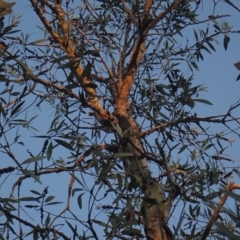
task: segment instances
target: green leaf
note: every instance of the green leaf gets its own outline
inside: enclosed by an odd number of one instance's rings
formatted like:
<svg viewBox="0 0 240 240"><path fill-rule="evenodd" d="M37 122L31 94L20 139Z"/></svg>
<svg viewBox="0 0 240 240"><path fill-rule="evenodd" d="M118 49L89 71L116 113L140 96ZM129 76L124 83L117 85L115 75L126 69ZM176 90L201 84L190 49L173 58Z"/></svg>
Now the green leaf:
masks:
<svg viewBox="0 0 240 240"><path fill-rule="evenodd" d="M210 157L215 160L220 160L221 158L217 155L213 156Z"/></svg>
<svg viewBox="0 0 240 240"><path fill-rule="evenodd" d="M202 45L201 48L202 49L203 49L209 53L211 54L210 50L206 47Z"/></svg>
<svg viewBox="0 0 240 240"><path fill-rule="evenodd" d="M184 103L191 108L194 108L194 104L195 106L193 99L191 99L191 98L187 100L188 101Z"/></svg>
<svg viewBox="0 0 240 240"><path fill-rule="evenodd" d="M123 137L123 133L121 128L118 123L117 125L116 123L116 125L112 123L111 123L113 128L117 133L120 137Z"/></svg>
<svg viewBox="0 0 240 240"><path fill-rule="evenodd" d="M88 79L90 79L91 74L92 64L89 62L88 62L83 71L81 77L80 81L81 83L82 79L86 77Z"/></svg>
<svg viewBox="0 0 240 240"><path fill-rule="evenodd" d="M197 66L196 62L190 62L193 67L197 70L199 70L198 65Z"/></svg>
<svg viewBox="0 0 240 240"><path fill-rule="evenodd" d="M31 137L42 138L48 138L50 136L46 135L40 135L38 136L33 136Z"/></svg>
<svg viewBox="0 0 240 240"><path fill-rule="evenodd" d="M45 39L41 39L34 41L28 44L36 44L48 41L50 40L46 38Z"/></svg>
<svg viewBox="0 0 240 240"><path fill-rule="evenodd" d="M11 113L10 117L15 116L13 115L20 111L20 109L23 105L25 102L26 101L23 101L20 103L15 107L13 109Z"/></svg>
<svg viewBox="0 0 240 240"><path fill-rule="evenodd" d="M224 48L226 51L228 47L228 43L230 42L230 37L226 35L224 35L223 46L224 44Z"/></svg>
<svg viewBox="0 0 240 240"><path fill-rule="evenodd" d="M167 120L169 120L169 119L166 115L161 112L157 113L160 114L158 115Z"/></svg>
<svg viewBox="0 0 240 240"><path fill-rule="evenodd" d="M232 192L225 189L220 190L224 193L225 193L236 201L239 202L240 202L240 195Z"/></svg>
<svg viewBox="0 0 240 240"><path fill-rule="evenodd" d="M218 183L220 174L215 172L215 173L212 174L210 178L210 182L213 184L214 184Z"/></svg>
<svg viewBox="0 0 240 240"><path fill-rule="evenodd" d="M16 96L20 95L20 92L15 92L11 93L12 96Z"/></svg>
<svg viewBox="0 0 240 240"><path fill-rule="evenodd" d="M149 226L150 221L149 212L147 205L146 206L145 202L143 202L143 205L141 209L142 215L143 215L145 219L144 218L146 226Z"/></svg>
<svg viewBox="0 0 240 240"><path fill-rule="evenodd" d="M131 157L135 155L131 153L121 152L117 152L119 153L115 153L113 156L113 158L118 158L127 157Z"/></svg>
<svg viewBox="0 0 240 240"><path fill-rule="evenodd" d="M33 232L33 240L38 240L38 232L39 231L35 230Z"/></svg>
<svg viewBox="0 0 240 240"><path fill-rule="evenodd" d="M72 231L73 232L75 232L75 230L73 226L66 220L66 222Z"/></svg>
<svg viewBox="0 0 240 240"><path fill-rule="evenodd" d="M97 150L92 150L92 154L93 153L97 156L103 159L107 159L112 158L112 155L108 155L101 152L103 151Z"/></svg>
<svg viewBox="0 0 240 240"><path fill-rule="evenodd" d="M50 143L47 150L47 158L49 161L52 155L53 145L51 141Z"/></svg>
<svg viewBox="0 0 240 240"><path fill-rule="evenodd" d="M96 180L96 184L99 184L102 180L102 179L106 177L111 167L111 165L109 164L104 164L102 167L102 169L100 173L97 182Z"/></svg>
<svg viewBox="0 0 240 240"><path fill-rule="evenodd" d="M98 226L109 227L109 225L105 223L98 220L92 219L92 223L93 221L94 223L100 225Z"/></svg>
<svg viewBox="0 0 240 240"><path fill-rule="evenodd" d="M194 208L193 210L192 205L189 205L189 212L192 218L193 218L197 217L194 215Z"/></svg>
<svg viewBox="0 0 240 240"><path fill-rule="evenodd" d="M48 196L45 201L45 203L47 203L51 201L56 197L54 196Z"/></svg>
<svg viewBox="0 0 240 240"><path fill-rule="evenodd" d="M120 195L119 193L115 199L112 204L117 204L119 201L120 200L123 198L123 193L120 193Z"/></svg>
<svg viewBox="0 0 240 240"><path fill-rule="evenodd" d="M197 42L198 42L198 35L195 29L194 30L194 35Z"/></svg>
<svg viewBox="0 0 240 240"><path fill-rule="evenodd" d="M26 71L27 75L27 77L28 79L35 78L35 76L33 72L29 67L28 69L28 66L23 63L23 62L16 58L13 59Z"/></svg>
<svg viewBox="0 0 240 240"><path fill-rule="evenodd" d="M210 101L203 99L192 99L196 102L198 102L209 105L213 105Z"/></svg>
<svg viewBox="0 0 240 240"><path fill-rule="evenodd" d="M171 87L167 85L161 84L159 84L155 86L158 91L164 95L169 96L172 94L166 92L164 89L171 89Z"/></svg>
<svg viewBox="0 0 240 240"><path fill-rule="evenodd" d="M78 205L81 210L82 208L82 197L84 193L83 193L79 195L77 199Z"/></svg>
<svg viewBox="0 0 240 240"><path fill-rule="evenodd" d="M213 192L205 196L207 199L211 199L211 200L215 198L218 198L219 196L219 191L215 192Z"/></svg>
<svg viewBox="0 0 240 240"><path fill-rule="evenodd" d="M210 48L214 51L216 51L214 47L210 42L210 41L205 42L207 43Z"/></svg>
<svg viewBox="0 0 240 240"><path fill-rule="evenodd" d="M192 160L195 160L197 156L197 153L195 148L191 153L191 156Z"/></svg>
<svg viewBox="0 0 240 240"><path fill-rule="evenodd" d="M74 83L75 84L71 84L65 85L66 90L67 89L71 89L78 88L80 87L78 85Z"/></svg>
<svg viewBox="0 0 240 240"><path fill-rule="evenodd" d="M240 74L239 74L236 80L236 81L240 80Z"/></svg>
<svg viewBox="0 0 240 240"><path fill-rule="evenodd" d="M20 201L37 201L38 203L38 199L33 197L23 197L18 200Z"/></svg>
<svg viewBox="0 0 240 240"><path fill-rule="evenodd" d="M85 52L84 51L83 55L88 55L88 54L93 56L98 57L100 56L99 51L93 50L89 50Z"/></svg>
<svg viewBox="0 0 240 240"><path fill-rule="evenodd" d="M64 141L59 139L55 139L56 142L60 145L61 145L66 148L70 150L74 151L73 147L68 143Z"/></svg>
<svg viewBox="0 0 240 240"><path fill-rule="evenodd" d="M71 176L84 188L84 186L82 182L74 175L70 173Z"/></svg>
<svg viewBox="0 0 240 240"><path fill-rule="evenodd" d="M217 228L217 229L214 230L216 231L223 237L225 236L228 239L235 240L239 240L239 235L235 235L233 231L228 229L230 228L228 227L227 227L223 224L219 222L215 221L214 225L215 224ZM220 238L222 239L226 239L226 238Z"/></svg>
<svg viewBox="0 0 240 240"><path fill-rule="evenodd" d="M137 236L139 238L144 238L144 236L139 229L136 229L132 228L130 229L126 229L120 232L123 234L125 234L129 236L136 237Z"/></svg>
<svg viewBox="0 0 240 240"><path fill-rule="evenodd" d="M200 202L192 198L188 197L187 201L188 199L188 202L199 204L197 203L201 203Z"/></svg>
<svg viewBox="0 0 240 240"><path fill-rule="evenodd" d="M40 195L38 196L42 195L42 194L34 190L30 190L33 194Z"/></svg>
<svg viewBox="0 0 240 240"><path fill-rule="evenodd" d="M25 204L27 205L23 205L27 208L39 208L39 205Z"/></svg>
<svg viewBox="0 0 240 240"><path fill-rule="evenodd" d="M26 176L30 176L37 182L41 184L42 184L38 176L35 175L32 171L26 170L22 169L24 170L21 170L24 175Z"/></svg>
<svg viewBox="0 0 240 240"><path fill-rule="evenodd" d="M46 219L45 223L46 227L47 225L48 227L51 220L50 215L49 213Z"/></svg>
<svg viewBox="0 0 240 240"><path fill-rule="evenodd" d="M0 32L2 32L2 30L4 27L4 18L1 18L0 21Z"/></svg>
<svg viewBox="0 0 240 240"><path fill-rule="evenodd" d="M95 89L99 86L97 84L93 83L88 83L84 85L84 88L93 88Z"/></svg>
<svg viewBox="0 0 240 240"><path fill-rule="evenodd" d="M221 28L216 24L212 25L219 31L221 31Z"/></svg>
<svg viewBox="0 0 240 240"><path fill-rule="evenodd" d="M208 144L205 148L204 146L204 151L208 150L209 149L215 145L213 144Z"/></svg>
<svg viewBox="0 0 240 240"><path fill-rule="evenodd" d="M59 202L55 201L57 202L51 202L43 205L47 206L51 205L55 205L63 203L64 202Z"/></svg>
<svg viewBox="0 0 240 240"><path fill-rule="evenodd" d="M6 203L10 202L15 203L17 203L19 201L14 199L8 198L1 198L1 202Z"/></svg>
<svg viewBox="0 0 240 240"><path fill-rule="evenodd" d="M98 161L94 154L93 153L92 158L93 165L97 175L99 174L99 170Z"/></svg>
<svg viewBox="0 0 240 240"><path fill-rule="evenodd" d="M25 164L39 161L45 158L45 156L38 156L30 158L26 159L24 162L23 161L21 165Z"/></svg>
<svg viewBox="0 0 240 240"><path fill-rule="evenodd" d="M173 142L174 142L174 140L173 136L170 132L166 132L166 134L169 140Z"/></svg>
<svg viewBox="0 0 240 240"><path fill-rule="evenodd" d="M183 152L188 146L189 145L183 145L180 149L178 153L179 154Z"/></svg>
<svg viewBox="0 0 240 240"><path fill-rule="evenodd" d="M123 185L123 183L122 185L123 180L121 175L117 173L118 187L121 191Z"/></svg>
<svg viewBox="0 0 240 240"><path fill-rule="evenodd" d="M76 63L79 63L79 59L75 59L77 60L73 60L68 62L64 64L59 66L58 69L64 69L73 67Z"/></svg>
<svg viewBox="0 0 240 240"><path fill-rule="evenodd" d="M234 63L234 65L238 70L240 70L240 61L236 63Z"/></svg>
<svg viewBox="0 0 240 240"><path fill-rule="evenodd" d="M74 188L72 191L72 198L75 194L75 192L82 191L84 189L78 188Z"/></svg>
<svg viewBox="0 0 240 240"><path fill-rule="evenodd" d="M66 55L58 58L54 58L51 62L52 63L59 63L60 61L69 59L70 58Z"/></svg>

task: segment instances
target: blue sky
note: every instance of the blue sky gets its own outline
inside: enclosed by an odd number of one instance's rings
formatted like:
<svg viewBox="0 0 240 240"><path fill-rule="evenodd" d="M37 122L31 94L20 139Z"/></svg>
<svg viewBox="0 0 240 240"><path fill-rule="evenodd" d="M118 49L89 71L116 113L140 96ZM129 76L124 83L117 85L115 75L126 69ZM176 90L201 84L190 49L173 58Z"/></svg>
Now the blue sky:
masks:
<svg viewBox="0 0 240 240"><path fill-rule="evenodd" d="M239 53L240 47L240 35L236 34L230 36L231 38L227 51L224 50L223 43L223 36L218 37L219 44L216 48L216 52L204 54L204 61L199 63L200 71L197 71L194 76L196 83L205 85L208 89L208 92L202 93L200 98L206 99L212 102L212 106L201 104L197 104L196 111L199 116L217 115L225 113L229 108L230 105L236 102L240 99L240 81L236 83L236 78L240 72L234 67L233 63L240 61L240 57ZM69 174L65 173L60 178L57 174L46 176L41 179L43 184L34 183L32 179L27 179L27 185L22 186L21 196L31 196L30 189L34 189L40 192L47 186L49 186L50 195L56 195L57 201L66 201L68 184L70 179ZM35 25L42 26L36 16L27 0L17 1L13 12L18 13L22 16L21 27L24 33L30 33L32 41L44 38L41 32ZM53 111L49 105L45 104L40 114L36 109L32 109L28 114L32 116L39 113L39 117L34 125L39 129L39 134L45 134L49 126L47 120L53 117ZM239 13L224 3L220 3L215 11L219 14L231 13L231 17L227 18L229 25L238 27L239 17ZM239 140L235 136L231 136L237 140L231 149L227 151L230 156L236 159L234 166L239 168ZM76 197L72 199L73 208L81 219L87 212L87 196L83 200L84 209L78 210ZM10 176L3 185L1 180L1 191L6 197L10 192L10 187L16 179ZM212 8L211 1L204 1L201 14L205 16L211 15ZM15 150L19 152L20 163L29 157L26 148L16 147ZM31 146L31 151L37 155L43 143L42 139L34 139L34 143L36 147ZM22 131L27 146L32 140L31 133ZM63 158L67 156L66 152L60 150L55 153L55 157L61 157ZM62 210L65 204L61 204L61 208L58 206L50 209L58 213ZM13 164L6 161L1 161L0 168L8 166ZM186 32L186 39L192 37L194 33ZM40 216L33 211L31 216L35 219ZM14 138L14 135L10 135L9 138ZM88 183L93 180L89 177ZM110 198L108 204L112 204ZM10 134L14 134L13 130ZM219 21L221 24L221 18Z"/></svg>

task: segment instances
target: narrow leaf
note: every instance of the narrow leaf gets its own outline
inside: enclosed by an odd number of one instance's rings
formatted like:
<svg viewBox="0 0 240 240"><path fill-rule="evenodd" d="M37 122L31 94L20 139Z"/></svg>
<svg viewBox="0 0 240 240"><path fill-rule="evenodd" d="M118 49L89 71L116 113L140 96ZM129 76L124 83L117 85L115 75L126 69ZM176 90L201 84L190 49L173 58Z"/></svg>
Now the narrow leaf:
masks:
<svg viewBox="0 0 240 240"><path fill-rule="evenodd" d="M75 192L82 191L84 189L78 188L74 188L72 191L72 198L75 194Z"/></svg>
<svg viewBox="0 0 240 240"><path fill-rule="evenodd" d="M236 80L236 81L240 80L240 74L239 74Z"/></svg>
<svg viewBox="0 0 240 240"><path fill-rule="evenodd" d="M197 42L198 42L198 35L195 29L194 30L194 35Z"/></svg>
<svg viewBox="0 0 240 240"><path fill-rule="evenodd" d="M108 173L110 168L111 168L111 165L109 164L105 164L102 168L101 172L100 173L97 182L96 180L96 184L99 184L102 180L103 178L107 176Z"/></svg>
<svg viewBox="0 0 240 240"><path fill-rule="evenodd" d="M18 200L20 201L38 201L38 199L33 197L23 197Z"/></svg>
<svg viewBox="0 0 240 240"><path fill-rule="evenodd" d="M92 219L92 223L93 222L101 226L105 227L109 227L108 224L105 223L94 219Z"/></svg>
<svg viewBox="0 0 240 240"><path fill-rule="evenodd" d="M203 103L209 105L213 105L210 101L203 99L192 99L196 102L198 102Z"/></svg>
<svg viewBox="0 0 240 240"><path fill-rule="evenodd" d="M119 152L117 154L116 152L113 156L113 158L117 158L128 157L134 156L135 155L131 153Z"/></svg>
<svg viewBox="0 0 240 240"><path fill-rule="evenodd" d="M42 184L38 176L35 175L32 171L26 170L22 169L24 170L21 170L24 175L26 176L30 176L37 182L41 184Z"/></svg>
<svg viewBox="0 0 240 240"><path fill-rule="evenodd" d="M114 129L118 134L120 137L123 137L123 133L121 128L118 123L117 125L116 123L116 125L112 123L111 122L113 129L114 127Z"/></svg>
<svg viewBox="0 0 240 240"><path fill-rule="evenodd" d="M45 158L45 156L37 156L35 157L29 158L24 161L21 165L29 163L36 162Z"/></svg>
<svg viewBox="0 0 240 240"><path fill-rule="evenodd" d="M239 71L240 69L240 62L236 62L238 63L234 63L234 65Z"/></svg>
<svg viewBox="0 0 240 240"><path fill-rule="evenodd" d="M40 39L32 42L29 44L36 44L48 41L50 40L46 38L44 39Z"/></svg>
<svg viewBox="0 0 240 240"><path fill-rule="evenodd" d="M33 232L33 240L38 240L38 232L39 231L35 230Z"/></svg>
<svg viewBox="0 0 240 240"><path fill-rule="evenodd" d="M64 202L51 202L43 205L45 205L46 206L59 204Z"/></svg>
<svg viewBox="0 0 240 240"><path fill-rule="evenodd" d="M70 175L84 188L85 188L83 184L75 175L71 174Z"/></svg>
<svg viewBox="0 0 240 240"><path fill-rule="evenodd" d="M56 142L60 145L61 145L66 148L73 151L74 150L70 144L64 141L59 139L55 139Z"/></svg>
<svg viewBox="0 0 240 240"><path fill-rule="evenodd" d="M23 105L25 102L26 101L24 101L20 103L14 108L13 109L10 116L11 117L15 114L20 111L20 109Z"/></svg>
<svg viewBox="0 0 240 240"><path fill-rule="evenodd" d="M45 201L45 203L47 203L51 201L56 197L54 196L48 196Z"/></svg>
<svg viewBox="0 0 240 240"><path fill-rule="evenodd" d="M40 196L42 194L34 190L30 190L32 193Z"/></svg>
<svg viewBox="0 0 240 240"><path fill-rule="evenodd" d="M50 143L47 150L47 158L49 161L52 155L53 145L51 141Z"/></svg>
<svg viewBox="0 0 240 240"><path fill-rule="evenodd" d="M79 195L77 200L79 208L82 209L82 195L85 193L83 193Z"/></svg>
<svg viewBox="0 0 240 240"><path fill-rule="evenodd" d="M49 213L46 219L45 224L47 226L48 226L51 220L50 215L49 217Z"/></svg>
<svg viewBox="0 0 240 240"><path fill-rule="evenodd" d="M228 47L228 43L230 42L230 37L226 35L224 35L223 46L224 44L224 48L226 51Z"/></svg>

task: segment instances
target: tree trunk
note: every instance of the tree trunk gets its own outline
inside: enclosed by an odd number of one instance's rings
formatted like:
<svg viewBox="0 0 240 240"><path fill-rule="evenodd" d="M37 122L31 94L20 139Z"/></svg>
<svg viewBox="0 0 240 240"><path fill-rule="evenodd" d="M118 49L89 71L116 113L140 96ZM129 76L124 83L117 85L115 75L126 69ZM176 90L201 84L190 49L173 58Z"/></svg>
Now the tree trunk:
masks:
<svg viewBox="0 0 240 240"><path fill-rule="evenodd" d="M172 238L172 234L171 230L167 227L167 221L172 201L166 200L164 194L164 190L159 183L156 182L152 179L150 170L148 169L147 160L144 153L144 149L138 135L140 131L135 120L131 116L126 117L117 115L118 123L121 128L123 132L127 131L130 133L134 133L134 137L129 137L125 143L124 141L125 146L122 146L124 150L130 153L134 154L134 157L128 158L127 163L127 169L132 169L133 175L140 176L141 182L136 181L134 188L141 188L143 195L144 195L142 209L142 221L144 225L145 232L147 240L167 240ZM144 199L149 199L151 203L150 203Z"/></svg>

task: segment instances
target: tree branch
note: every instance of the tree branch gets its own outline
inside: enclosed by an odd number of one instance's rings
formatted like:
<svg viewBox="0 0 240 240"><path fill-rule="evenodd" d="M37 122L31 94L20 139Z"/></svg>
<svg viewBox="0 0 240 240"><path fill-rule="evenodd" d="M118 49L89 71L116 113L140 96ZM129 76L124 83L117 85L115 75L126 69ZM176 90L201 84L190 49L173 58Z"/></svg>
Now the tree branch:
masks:
<svg viewBox="0 0 240 240"><path fill-rule="evenodd" d="M60 3L56 3L55 8L55 12L59 21L59 25L62 31L64 38L55 32L52 28L49 22L44 15L43 11L41 9L37 4L36 0L30 0L34 9L51 36L58 42L67 54L69 58L72 63L69 69L73 72L75 76L86 93L88 97L87 102L89 107L98 113L103 120L114 121L114 117L103 109L98 99L97 94L95 88L89 87L89 84L92 82L85 76L81 77L85 69L79 66L80 59L75 55L74 45L68 34L70 28L69 21L65 20L65 15ZM71 90L67 92L72 96Z"/></svg>
<svg viewBox="0 0 240 240"><path fill-rule="evenodd" d="M224 193L219 202L217 206L212 214L210 219L200 239L201 240L205 240L208 236L214 223L215 223L218 217L220 211L222 207L226 201L228 197L229 194L227 193L228 192ZM240 187L240 186L235 184L236 183L231 182L227 187L227 191L234 191L232 190Z"/></svg>

